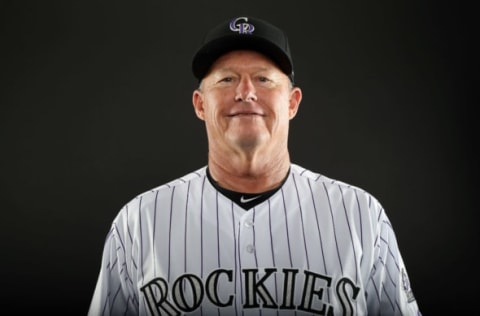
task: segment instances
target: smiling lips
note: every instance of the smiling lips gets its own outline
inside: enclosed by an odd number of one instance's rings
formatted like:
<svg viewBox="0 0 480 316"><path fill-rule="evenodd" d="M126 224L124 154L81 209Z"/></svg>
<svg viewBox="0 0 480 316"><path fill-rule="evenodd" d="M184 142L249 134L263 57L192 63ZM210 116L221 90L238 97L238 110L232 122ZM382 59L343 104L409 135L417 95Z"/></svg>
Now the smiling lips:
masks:
<svg viewBox="0 0 480 316"><path fill-rule="evenodd" d="M255 112L237 112L227 115L229 117L246 116L264 116L263 114Z"/></svg>

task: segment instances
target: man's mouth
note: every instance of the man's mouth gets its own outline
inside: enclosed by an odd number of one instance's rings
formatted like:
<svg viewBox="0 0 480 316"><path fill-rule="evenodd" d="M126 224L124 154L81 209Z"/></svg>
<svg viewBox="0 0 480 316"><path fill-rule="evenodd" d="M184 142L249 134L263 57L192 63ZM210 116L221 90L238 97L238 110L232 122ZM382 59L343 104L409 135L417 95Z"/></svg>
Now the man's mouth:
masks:
<svg viewBox="0 0 480 316"><path fill-rule="evenodd" d="M249 116L263 116L262 114L254 112L236 112L238 113L233 113L227 116L231 117L246 116L248 117Z"/></svg>

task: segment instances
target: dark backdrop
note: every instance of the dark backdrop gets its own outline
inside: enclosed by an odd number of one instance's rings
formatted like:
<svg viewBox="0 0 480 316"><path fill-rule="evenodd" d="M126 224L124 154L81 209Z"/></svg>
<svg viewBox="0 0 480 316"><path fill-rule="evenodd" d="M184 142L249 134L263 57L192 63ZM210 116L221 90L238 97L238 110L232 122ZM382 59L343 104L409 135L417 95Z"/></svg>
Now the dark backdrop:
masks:
<svg viewBox="0 0 480 316"><path fill-rule="evenodd" d="M303 88L304 97L299 114L292 122L290 147L293 161L323 174L365 188L381 201L394 226L418 302L425 315L445 314L468 315L475 310L479 280L476 260L479 238L474 196L477 192L478 163L474 155L478 140L474 135L473 96L473 43L478 40L473 11L462 2L394 1L181 1L160 0L147 2L57 1L2 1L0 5L1 49L0 167L1 229L1 310L21 315L34 311L66 315L86 315L98 273L103 242L112 220L120 208L135 195L185 174L206 164L207 151L204 127L192 110L191 93L196 83L190 72L191 57L206 30L221 20L244 14L262 17L284 28L289 34L298 85Z"/></svg>

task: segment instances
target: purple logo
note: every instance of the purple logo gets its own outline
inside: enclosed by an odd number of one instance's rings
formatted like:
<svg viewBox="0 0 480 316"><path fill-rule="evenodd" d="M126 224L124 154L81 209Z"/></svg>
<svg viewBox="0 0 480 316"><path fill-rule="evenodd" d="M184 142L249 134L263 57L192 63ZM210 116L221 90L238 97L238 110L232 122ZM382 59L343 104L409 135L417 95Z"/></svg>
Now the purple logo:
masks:
<svg viewBox="0 0 480 316"><path fill-rule="evenodd" d="M254 25L247 23L249 18L245 17L239 17L235 19L233 19L230 23L230 30L236 32L240 34L252 34L255 29Z"/></svg>

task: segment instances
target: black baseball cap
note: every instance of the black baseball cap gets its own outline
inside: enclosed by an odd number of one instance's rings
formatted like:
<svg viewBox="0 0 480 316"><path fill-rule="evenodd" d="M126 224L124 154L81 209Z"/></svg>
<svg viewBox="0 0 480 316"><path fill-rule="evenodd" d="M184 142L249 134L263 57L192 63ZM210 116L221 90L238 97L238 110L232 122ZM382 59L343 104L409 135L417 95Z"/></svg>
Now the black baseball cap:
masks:
<svg viewBox="0 0 480 316"><path fill-rule="evenodd" d="M207 33L201 46L193 57L192 66L192 70L195 77L200 81L207 74L211 66L221 55L234 50L246 49L256 51L270 58L290 79L293 83L293 65L288 40L286 33L277 27L263 20L253 17L242 16L230 19L223 22L212 29Z"/></svg>

